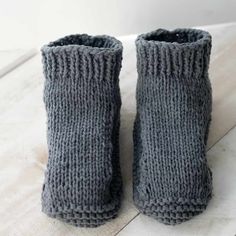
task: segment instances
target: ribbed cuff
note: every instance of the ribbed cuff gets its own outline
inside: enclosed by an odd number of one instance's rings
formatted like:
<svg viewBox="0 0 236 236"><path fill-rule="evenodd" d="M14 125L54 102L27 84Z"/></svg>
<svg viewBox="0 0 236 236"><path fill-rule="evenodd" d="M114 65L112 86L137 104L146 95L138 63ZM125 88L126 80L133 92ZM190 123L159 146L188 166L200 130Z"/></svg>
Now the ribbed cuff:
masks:
<svg viewBox="0 0 236 236"><path fill-rule="evenodd" d="M90 36L86 34L79 34L77 35L73 35L67 36L42 47L41 51L44 69L44 72L46 79L67 79L71 78L81 80L85 80L87 83L90 80L96 80L100 81L105 80L113 81L118 80L119 72L121 67L122 53L122 46L121 42L114 38L106 35L98 36Z"/></svg>
<svg viewBox="0 0 236 236"><path fill-rule="evenodd" d="M205 31L194 29L178 29L171 31L169 31L162 29L157 30L146 34L139 35L136 40L137 58L137 65L139 74L146 76L170 76L172 75L176 77L198 78L204 76L208 71L211 48L211 35Z"/></svg>

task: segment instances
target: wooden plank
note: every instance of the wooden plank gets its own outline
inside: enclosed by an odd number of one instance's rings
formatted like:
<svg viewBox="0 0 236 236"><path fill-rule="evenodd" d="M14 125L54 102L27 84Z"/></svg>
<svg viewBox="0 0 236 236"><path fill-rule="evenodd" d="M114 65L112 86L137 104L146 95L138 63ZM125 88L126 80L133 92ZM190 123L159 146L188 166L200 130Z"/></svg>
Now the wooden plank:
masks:
<svg viewBox="0 0 236 236"><path fill-rule="evenodd" d="M235 126L236 122L236 82L235 78L236 72L236 57L233 55L236 55L236 38L229 42L228 43L224 50L219 52L219 54L216 53L210 67L210 75L212 83L213 95L213 103L212 122L210 130L210 134L208 142L209 147L213 146L219 139L233 127Z"/></svg>
<svg viewBox="0 0 236 236"><path fill-rule="evenodd" d="M23 63L35 55L36 55L37 51L36 49L25 50L23 49L16 49L12 50L0 50L0 78L11 71L15 68Z"/></svg>
<svg viewBox="0 0 236 236"><path fill-rule="evenodd" d="M122 206L121 212L118 218L99 228L95 229L78 229L47 217L40 212L40 197L44 171L47 160L46 135L46 123L44 107L42 101L43 79L41 62L38 55L6 75L0 82L0 144L1 148L0 153L0 188L1 192L0 199L1 203L0 208L0 213L3 224L0 223L0 234L35 235L115 235L125 227L134 217L140 217L132 202L132 160L133 152L132 135L133 123L136 110L135 107L135 93L137 77L136 68L136 60L134 40L136 36L122 37L124 45L124 57L120 80L120 84L122 96L121 123L120 141L122 174L124 181L124 200ZM214 46L210 73L213 85L214 93L214 98L213 119L209 142L209 147L211 146L227 133L235 124L235 114L232 107L236 105L235 90L233 89L235 84L234 79L235 70L232 59L235 54L235 48L234 41L236 37L236 26L226 26L213 32ZM222 84L222 78L224 78L224 83ZM221 34L217 34L220 30Z"/></svg>

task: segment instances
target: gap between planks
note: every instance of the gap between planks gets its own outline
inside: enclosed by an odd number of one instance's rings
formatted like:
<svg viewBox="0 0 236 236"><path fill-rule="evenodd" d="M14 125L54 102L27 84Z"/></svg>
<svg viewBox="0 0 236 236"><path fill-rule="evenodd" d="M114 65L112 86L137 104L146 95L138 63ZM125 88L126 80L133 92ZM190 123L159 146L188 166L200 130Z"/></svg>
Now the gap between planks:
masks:
<svg viewBox="0 0 236 236"><path fill-rule="evenodd" d="M11 62L7 65L0 69L0 79L1 79L6 75L29 60L33 57L37 55L38 54L38 50L36 49L31 49L21 55L17 57Z"/></svg>

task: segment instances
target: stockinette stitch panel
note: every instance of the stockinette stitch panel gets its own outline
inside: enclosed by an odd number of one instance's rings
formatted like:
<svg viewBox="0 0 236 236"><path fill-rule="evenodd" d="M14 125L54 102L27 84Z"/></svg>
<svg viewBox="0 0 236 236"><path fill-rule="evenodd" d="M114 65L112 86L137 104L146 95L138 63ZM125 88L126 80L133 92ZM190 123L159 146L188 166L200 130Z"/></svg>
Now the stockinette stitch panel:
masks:
<svg viewBox="0 0 236 236"><path fill-rule="evenodd" d="M119 75L122 57L122 43L111 36L90 36L82 33L81 35L70 35L48 44L42 48L43 69L45 77L44 92L43 98L47 115L47 138L49 155L42 194L42 209L47 215L80 227L96 227L115 217L119 209L122 185L119 161L119 133L121 100L119 86Z"/></svg>
<svg viewBox="0 0 236 236"><path fill-rule="evenodd" d="M141 212L166 224L177 224L185 221L200 213L205 209L212 194L212 176L206 160L206 145L211 117L212 103L211 87L208 75L208 69L211 47L211 35L207 32L194 29L178 29L171 31L160 29L150 33L139 35L136 41L138 78L136 94L137 106L137 113L134 126L133 194L135 204Z"/></svg>

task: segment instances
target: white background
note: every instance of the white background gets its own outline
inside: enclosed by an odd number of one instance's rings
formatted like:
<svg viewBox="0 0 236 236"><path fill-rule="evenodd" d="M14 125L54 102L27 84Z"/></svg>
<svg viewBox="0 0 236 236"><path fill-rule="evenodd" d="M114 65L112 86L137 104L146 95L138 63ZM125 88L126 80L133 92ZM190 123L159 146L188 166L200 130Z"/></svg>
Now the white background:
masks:
<svg viewBox="0 0 236 236"><path fill-rule="evenodd" d="M149 31L160 27L167 28L186 27L236 21L236 0L37 0L0 0L0 25L1 31L0 44L0 49L17 48L27 48L41 45L64 35L74 33L105 34L110 34L116 36Z"/></svg>

